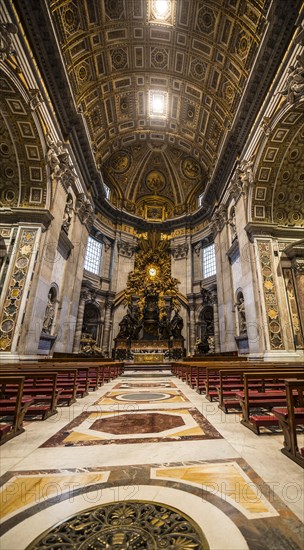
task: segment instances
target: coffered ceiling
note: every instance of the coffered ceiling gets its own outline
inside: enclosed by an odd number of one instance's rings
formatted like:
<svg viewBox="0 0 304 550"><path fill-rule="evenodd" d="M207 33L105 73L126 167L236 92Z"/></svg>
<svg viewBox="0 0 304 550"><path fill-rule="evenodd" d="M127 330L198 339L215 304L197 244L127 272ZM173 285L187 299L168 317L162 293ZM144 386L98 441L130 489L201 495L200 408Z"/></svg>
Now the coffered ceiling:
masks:
<svg viewBox="0 0 304 550"><path fill-rule="evenodd" d="M151 221L162 221L199 212L206 216L220 193L223 182L241 150L293 29L297 9L284 10L284 2L267 0L71 0L48 0L42 12L33 1L27 2L19 0L21 11L31 31L31 38L36 45L45 75L62 120L69 136L68 112L73 108L84 122L87 142L82 135L82 152L89 145L97 167L103 178L93 187L97 203L106 202L101 181L109 188L109 201L115 208ZM45 43L53 46L43 48L39 42L39 32ZM53 32L56 38L56 52L52 37ZM69 107L66 99L70 95Z"/></svg>

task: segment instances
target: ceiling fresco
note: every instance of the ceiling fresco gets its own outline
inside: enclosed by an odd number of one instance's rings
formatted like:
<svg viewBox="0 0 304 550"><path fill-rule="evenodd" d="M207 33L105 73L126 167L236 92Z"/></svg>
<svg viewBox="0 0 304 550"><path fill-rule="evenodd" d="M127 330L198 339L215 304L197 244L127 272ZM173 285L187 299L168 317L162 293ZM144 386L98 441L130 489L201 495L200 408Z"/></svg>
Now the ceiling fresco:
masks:
<svg viewBox="0 0 304 550"><path fill-rule="evenodd" d="M268 1L212 0L125 0L83 1L49 0L49 6L75 102L85 118L93 151L104 181L110 190L110 200L113 205L150 220L159 221L196 210L202 202L227 135L233 125L250 72L265 32Z"/></svg>

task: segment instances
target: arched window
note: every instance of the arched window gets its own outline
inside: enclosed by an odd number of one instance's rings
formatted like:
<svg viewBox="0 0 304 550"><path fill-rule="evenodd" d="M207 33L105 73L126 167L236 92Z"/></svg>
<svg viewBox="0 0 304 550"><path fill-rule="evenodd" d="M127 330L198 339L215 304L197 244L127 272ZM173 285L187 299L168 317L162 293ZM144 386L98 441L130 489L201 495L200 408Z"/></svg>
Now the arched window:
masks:
<svg viewBox="0 0 304 550"><path fill-rule="evenodd" d="M203 279L207 278L216 274L215 248L214 244L211 244L203 248L202 252L203 272Z"/></svg>
<svg viewBox="0 0 304 550"><path fill-rule="evenodd" d="M101 274L100 273L101 258L102 250L102 243L93 238L89 235L88 239L85 258L84 267L86 270L97 275Z"/></svg>

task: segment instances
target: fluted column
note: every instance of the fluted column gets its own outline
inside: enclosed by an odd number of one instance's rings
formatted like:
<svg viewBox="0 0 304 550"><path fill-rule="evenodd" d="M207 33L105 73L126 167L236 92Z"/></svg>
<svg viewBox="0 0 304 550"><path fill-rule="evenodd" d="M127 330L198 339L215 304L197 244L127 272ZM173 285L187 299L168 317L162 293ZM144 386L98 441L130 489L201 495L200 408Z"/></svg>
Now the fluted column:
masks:
<svg viewBox="0 0 304 550"><path fill-rule="evenodd" d="M76 324L76 325L73 348L73 352L79 352L80 350L80 343L82 331L83 322L85 307L86 300L88 299L89 295L88 291L86 290L82 290L80 294L80 299L78 309Z"/></svg>

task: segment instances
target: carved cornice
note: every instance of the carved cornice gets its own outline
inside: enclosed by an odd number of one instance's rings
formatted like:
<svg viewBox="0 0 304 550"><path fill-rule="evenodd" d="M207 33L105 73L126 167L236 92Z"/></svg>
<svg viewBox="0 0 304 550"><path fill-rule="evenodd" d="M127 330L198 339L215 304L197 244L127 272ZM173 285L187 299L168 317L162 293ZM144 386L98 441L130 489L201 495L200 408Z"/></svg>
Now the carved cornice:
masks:
<svg viewBox="0 0 304 550"><path fill-rule="evenodd" d="M298 241L296 241L290 244L284 248L284 253L290 258L304 258L304 239Z"/></svg>
<svg viewBox="0 0 304 550"><path fill-rule="evenodd" d="M54 217L48 210L34 210L26 208L18 208L14 209L4 208L0 208L1 223L6 224L12 225L21 224L27 224L34 225L41 224L43 227L43 231L47 230Z"/></svg>
<svg viewBox="0 0 304 550"><path fill-rule="evenodd" d="M287 239L300 240L303 236L303 228L287 227L280 226L274 223L250 222L244 228L247 233L250 240L252 243L254 238L266 238L264 237Z"/></svg>

